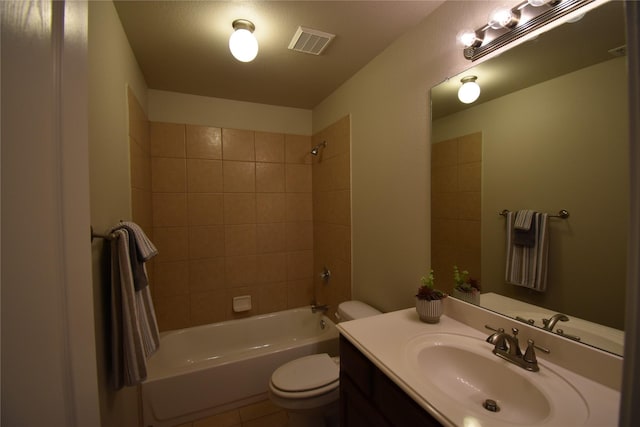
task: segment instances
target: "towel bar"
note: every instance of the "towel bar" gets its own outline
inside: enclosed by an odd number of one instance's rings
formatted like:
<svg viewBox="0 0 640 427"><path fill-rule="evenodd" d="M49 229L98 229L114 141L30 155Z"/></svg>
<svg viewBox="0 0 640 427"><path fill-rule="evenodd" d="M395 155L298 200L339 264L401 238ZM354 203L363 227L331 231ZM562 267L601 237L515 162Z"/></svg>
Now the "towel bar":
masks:
<svg viewBox="0 0 640 427"><path fill-rule="evenodd" d="M107 240L110 240L114 238L115 237L112 233L107 235L108 234L103 234L95 233L92 226L90 226L91 236L91 242L93 242L94 238L99 238Z"/></svg>
<svg viewBox="0 0 640 427"><path fill-rule="evenodd" d="M558 218L565 219L569 218L570 215L568 211L564 209L562 209L555 215L548 215L549 217L554 218ZM510 212L506 209L505 209L498 213L498 214L506 217L507 213L509 213Z"/></svg>

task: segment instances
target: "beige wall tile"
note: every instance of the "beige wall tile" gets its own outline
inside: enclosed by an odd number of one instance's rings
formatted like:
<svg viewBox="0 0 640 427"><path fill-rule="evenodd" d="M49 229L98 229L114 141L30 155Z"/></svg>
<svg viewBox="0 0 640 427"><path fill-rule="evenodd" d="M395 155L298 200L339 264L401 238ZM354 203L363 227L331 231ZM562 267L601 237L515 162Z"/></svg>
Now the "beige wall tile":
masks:
<svg viewBox="0 0 640 427"><path fill-rule="evenodd" d="M313 266L314 268L314 256L312 250L307 250L305 251L287 252L287 280L292 281L309 278L313 277L314 273Z"/></svg>
<svg viewBox="0 0 640 427"><path fill-rule="evenodd" d="M286 223L270 223L266 224L256 224L256 249L258 254L280 252L284 252L286 249Z"/></svg>
<svg viewBox="0 0 640 427"><path fill-rule="evenodd" d="M256 194L252 193L226 193L224 196L224 223L228 225L231 224L251 224L256 223Z"/></svg>
<svg viewBox="0 0 640 427"><path fill-rule="evenodd" d="M264 223L285 222L286 218L286 198L285 193L258 193L256 196L256 223Z"/></svg>
<svg viewBox="0 0 640 427"><path fill-rule="evenodd" d="M465 220L473 220L480 221L481 217L481 192L467 192L465 193L460 193L458 198L459 210L459 218Z"/></svg>
<svg viewBox="0 0 640 427"><path fill-rule="evenodd" d="M460 246L466 247L470 249L473 248L480 248L481 238L480 240L481 228L480 221L458 221L455 234L456 240Z"/></svg>
<svg viewBox="0 0 640 427"><path fill-rule="evenodd" d="M256 192L285 192L285 170L284 163L256 163Z"/></svg>
<svg viewBox="0 0 640 427"><path fill-rule="evenodd" d="M187 225L187 201L186 194L182 193L154 193L152 196L153 218L153 226L182 226Z"/></svg>
<svg viewBox="0 0 640 427"><path fill-rule="evenodd" d="M252 255L256 254L257 243L256 232L256 224L243 224L239 225L225 225L225 256L248 255Z"/></svg>
<svg viewBox="0 0 640 427"><path fill-rule="evenodd" d="M344 153L327 160L326 164L330 178L328 181L330 185L329 190L341 190L350 189L351 185L350 166L350 153Z"/></svg>
<svg viewBox="0 0 640 427"><path fill-rule="evenodd" d="M285 282L287 279L287 257L285 253L274 253L270 254L257 255L256 271L257 273L256 280L257 283L264 283Z"/></svg>
<svg viewBox="0 0 640 427"><path fill-rule="evenodd" d="M153 225L152 208L152 193L148 191L132 188L131 192L132 210L132 217L133 221L144 227L150 227Z"/></svg>
<svg viewBox="0 0 640 427"><path fill-rule="evenodd" d="M285 164L285 180L286 192L312 192L312 185L311 181L312 177L311 170L311 165L293 164Z"/></svg>
<svg viewBox="0 0 640 427"><path fill-rule="evenodd" d="M287 309L287 287L286 283L278 283L276 284L267 284L263 285L258 288L258 305L260 314L269 313L285 310Z"/></svg>
<svg viewBox="0 0 640 427"><path fill-rule="evenodd" d="M311 278L306 279L287 281L287 302L288 308L294 308L311 305L310 304L313 298L313 279Z"/></svg>
<svg viewBox="0 0 640 427"><path fill-rule="evenodd" d="M257 255L249 255L247 256L233 256L225 257L225 284L228 287L234 287L256 283L257 265Z"/></svg>
<svg viewBox="0 0 640 427"><path fill-rule="evenodd" d="M168 123L150 122L150 137L151 155L154 157L168 157L185 158L186 154L185 145L185 125Z"/></svg>
<svg viewBox="0 0 640 427"><path fill-rule="evenodd" d="M458 166L458 185L459 191L468 192L481 192L481 163L468 163L464 164Z"/></svg>
<svg viewBox="0 0 640 427"><path fill-rule="evenodd" d="M313 250L313 223L310 221L306 221L302 222L286 222L286 229L287 251Z"/></svg>
<svg viewBox="0 0 640 427"><path fill-rule="evenodd" d="M224 225L216 225L212 226L189 226L189 260L199 259L217 257L221 257L225 255L225 242Z"/></svg>
<svg viewBox="0 0 640 427"><path fill-rule="evenodd" d="M221 128L189 125L186 125L186 154L187 158L214 159L222 159L222 137Z"/></svg>
<svg viewBox="0 0 640 427"><path fill-rule="evenodd" d="M190 326L190 317L189 313L190 309L189 295L177 295L179 296L161 297L154 297L153 302L159 329L161 331L171 330L185 328Z"/></svg>
<svg viewBox="0 0 640 427"><path fill-rule="evenodd" d="M186 159L187 171L187 184L188 192L215 193L221 193L223 190L223 174L222 161L218 160L194 159Z"/></svg>
<svg viewBox="0 0 640 427"><path fill-rule="evenodd" d="M286 221L311 221L313 218L313 202L311 193L286 193Z"/></svg>
<svg viewBox="0 0 640 427"><path fill-rule="evenodd" d="M152 286L154 292L154 296L163 297L182 295L187 295L189 292L189 270L187 261L180 261L176 262L155 262L154 269L155 274Z"/></svg>
<svg viewBox="0 0 640 427"><path fill-rule="evenodd" d="M458 192L441 193L437 192L432 192L431 199L431 213L433 219L456 219L459 217L460 201Z"/></svg>
<svg viewBox="0 0 640 427"><path fill-rule="evenodd" d="M190 226L212 225L223 224L224 206L223 199L223 195L219 193L190 193L188 196L188 221Z"/></svg>
<svg viewBox="0 0 640 427"><path fill-rule="evenodd" d="M338 190L330 192L330 196L334 205L332 222L336 224L347 225L351 225L351 219L350 190Z"/></svg>
<svg viewBox="0 0 640 427"><path fill-rule="evenodd" d="M432 228L431 232L432 236L432 245L445 246L458 246L460 242L456 242L455 238L457 229L459 225L459 220L448 220L432 219Z"/></svg>
<svg viewBox="0 0 640 427"><path fill-rule="evenodd" d="M223 321L226 319L226 311L227 303L224 290L220 290L218 291L200 292L192 293L190 296L190 315L192 325L197 325L213 323Z"/></svg>
<svg viewBox="0 0 640 427"><path fill-rule="evenodd" d="M140 145L130 138L129 143L130 141L131 181L131 187L151 191L151 162L149 153L144 151Z"/></svg>
<svg viewBox="0 0 640 427"><path fill-rule="evenodd" d="M231 129L222 129L223 160L255 161L254 135L254 131Z"/></svg>
<svg viewBox="0 0 640 427"><path fill-rule="evenodd" d="M224 271L225 265L223 257L216 257L218 258L213 258L197 260L190 260L188 263L189 274L188 286L191 293L195 292L212 290L224 288Z"/></svg>
<svg viewBox="0 0 640 427"><path fill-rule="evenodd" d="M450 166L446 167L432 168L432 192L453 192L458 191L458 166Z"/></svg>
<svg viewBox="0 0 640 427"><path fill-rule="evenodd" d="M257 162L261 162L284 163L285 159L284 142L284 135L279 133L255 132L255 153Z"/></svg>
<svg viewBox="0 0 640 427"><path fill-rule="evenodd" d="M186 164L184 159L157 157L153 157L151 160L152 192L186 192Z"/></svg>
<svg viewBox="0 0 640 427"><path fill-rule="evenodd" d="M285 159L286 163L307 164L311 164L312 156L310 153L312 147L311 144L311 136L293 135L287 134L285 137Z"/></svg>
<svg viewBox="0 0 640 427"><path fill-rule="evenodd" d="M132 90L128 86L127 90L128 94L129 124L129 136L139 144L145 153L149 154L150 150L149 139L149 122L147 116Z"/></svg>
<svg viewBox="0 0 640 427"><path fill-rule="evenodd" d="M234 193L243 192L255 192L256 188L256 166L254 162L226 161L223 162L224 188L224 192L230 192Z"/></svg>
<svg viewBox="0 0 640 427"><path fill-rule="evenodd" d="M482 160L482 133L475 133L458 138L458 164L464 163L481 162Z"/></svg>
<svg viewBox="0 0 640 427"><path fill-rule="evenodd" d="M158 254L155 259L159 263L174 261L188 260L188 231L187 227L154 227L153 233L154 243L158 250Z"/></svg>

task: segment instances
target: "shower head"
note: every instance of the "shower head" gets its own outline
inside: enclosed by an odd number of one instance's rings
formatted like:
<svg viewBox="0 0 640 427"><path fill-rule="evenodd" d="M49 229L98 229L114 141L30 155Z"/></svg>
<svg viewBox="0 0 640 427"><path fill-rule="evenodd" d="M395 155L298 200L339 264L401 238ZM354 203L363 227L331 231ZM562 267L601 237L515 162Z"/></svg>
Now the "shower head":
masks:
<svg viewBox="0 0 640 427"><path fill-rule="evenodd" d="M326 141L322 141L322 142L318 144L311 149L311 154L314 156L318 156L320 148L322 148L326 147L327 143Z"/></svg>

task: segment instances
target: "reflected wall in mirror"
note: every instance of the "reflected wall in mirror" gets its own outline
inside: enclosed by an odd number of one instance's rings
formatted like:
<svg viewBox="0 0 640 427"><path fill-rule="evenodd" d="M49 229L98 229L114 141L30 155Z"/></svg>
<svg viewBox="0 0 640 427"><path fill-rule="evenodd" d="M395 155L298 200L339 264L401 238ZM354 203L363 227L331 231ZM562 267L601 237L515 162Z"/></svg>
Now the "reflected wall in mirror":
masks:
<svg viewBox="0 0 640 427"><path fill-rule="evenodd" d="M572 338L621 354L622 343L609 347L588 338L590 334L577 326L582 319L621 340L624 320L624 296L629 205L627 85L623 2L613 1L601 5L576 23L566 23L478 65L432 89L432 265L442 287L453 286L452 265L469 270L472 277L479 278L482 289L480 304L508 315L534 321L534 325L544 327L542 320L556 313L566 314L570 320L558 322L556 327ZM505 283L506 249L505 217L498 214L505 209L515 212L526 208L555 215L563 208L570 212L569 219L549 218L549 238L547 288L545 293ZM461 77L475 74L482 89L480 99L471 105L461 105L456 96Z"/></svg>

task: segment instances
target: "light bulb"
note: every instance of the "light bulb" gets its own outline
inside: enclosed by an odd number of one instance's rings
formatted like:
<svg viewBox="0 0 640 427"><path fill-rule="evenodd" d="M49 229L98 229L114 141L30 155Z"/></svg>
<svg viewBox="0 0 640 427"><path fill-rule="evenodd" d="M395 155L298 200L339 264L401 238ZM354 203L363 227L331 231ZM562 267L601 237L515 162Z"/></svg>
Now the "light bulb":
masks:
<svg viewBox="0 0 640 427"><path fill-rule="evenodd" d="M243 20L237 20L232 24L235 30L229 39L229 47L232 54L236 59L242 62L249 62L256 58L259 48L258 43L255 37L252 33L254 27L251 22Z"/></svg>
<svg viewBox="0 0 640 427"><path fill-rule="evenodd" d="M481 90L479 85L476 82L477 76L468 76L461 79L462 85L458 91L458 97L460 101L466 104L472 103L478 99Z"/></svg>
<svg viewBox="0 0 640 427"><path fill-rule="evenodd" d="M482 41L478 37L476 32L472 30L462 30L458 35L458 39L464 47L471 47L477 44Z"/></svg>
<svg viewBox="0 0 640 427"><path fill-rule="evenodd" d="M507 8L500 8L492 11L488 24L491 28L495 29L499 29L508 27L514 25L514 20L517 24L516 18L511 10Z"/></svg>
<svg viewBox="0 0 640 427"><path fill-rule="evenodd" d="M538 7L542 6L550 1L551 0L528 0L528 4L534 7Z"/></svg>

